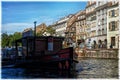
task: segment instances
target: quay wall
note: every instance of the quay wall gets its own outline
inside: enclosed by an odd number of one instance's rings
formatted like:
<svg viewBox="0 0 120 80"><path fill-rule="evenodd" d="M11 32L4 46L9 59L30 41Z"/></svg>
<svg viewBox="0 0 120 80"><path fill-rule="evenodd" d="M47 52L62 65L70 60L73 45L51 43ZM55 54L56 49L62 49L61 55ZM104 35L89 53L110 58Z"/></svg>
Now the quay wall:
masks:
<svg viewBox="0 0 120 80"><path fill-rule="evenodd" d="M75 51L76 55L77 53L77 58L85 58L83 57L87 58L85 57L90 58L113 58L118 59L118 56L119 52L118 51L120 50L116 49L82 49L79 48L75 49Z"/></svg>

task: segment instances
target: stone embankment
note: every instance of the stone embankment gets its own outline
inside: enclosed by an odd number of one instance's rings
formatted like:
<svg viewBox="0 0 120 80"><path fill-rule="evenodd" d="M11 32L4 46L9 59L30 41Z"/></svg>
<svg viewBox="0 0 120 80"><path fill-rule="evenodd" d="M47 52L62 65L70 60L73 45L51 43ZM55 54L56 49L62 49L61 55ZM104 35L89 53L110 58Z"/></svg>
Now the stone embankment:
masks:
<svg viewBox="0 0 120 80"><path fill-rule="evenodd" d="M80 57L85 58L83 57L88 58L113 58L118 59L118 53L119 55L118 49L84 49L76 48L75 50L75 54L76 53L78 58L82 58Z"/></svg>

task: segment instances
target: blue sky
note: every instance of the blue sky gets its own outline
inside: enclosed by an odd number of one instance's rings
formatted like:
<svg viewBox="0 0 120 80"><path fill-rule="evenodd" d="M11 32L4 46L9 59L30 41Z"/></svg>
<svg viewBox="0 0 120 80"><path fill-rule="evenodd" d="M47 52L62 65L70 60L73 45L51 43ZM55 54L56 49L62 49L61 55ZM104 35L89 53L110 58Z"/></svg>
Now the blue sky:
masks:
<svg viewBox="0 0 120 80"><path fill-rule="evenodd" d="M29 28L33 28L34 24L32 23L35 21L37 21L37 25L41 24L42 23L47 23L45 24L49 25L53 23L61 18L66 16L70 14L73 14L81 10L84 10L86 6L86 2L78 1L80 2L75 2L71 1L73 2L2 2L2 30L1 28L2 32L2 33L7 32L9 34L13 34L15 32L22 32L24 29Z"/></svg>

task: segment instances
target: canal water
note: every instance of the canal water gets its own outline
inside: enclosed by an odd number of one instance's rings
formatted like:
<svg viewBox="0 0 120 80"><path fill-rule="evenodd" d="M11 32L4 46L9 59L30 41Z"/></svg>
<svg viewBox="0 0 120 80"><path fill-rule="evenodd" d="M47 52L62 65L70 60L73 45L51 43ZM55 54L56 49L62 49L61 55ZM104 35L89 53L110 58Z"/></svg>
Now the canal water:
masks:
<svg viewBox="0 0 120 80"><path fill-rule="evenodd" d="M79 63L76 65L76 69L78 70L77 74L77 78L108 78L106 79L111 78L117 78L115 79L119 78L119 76L118 69L119 71L118 66L118 59L96 59L90 58L92 59L88 58L86 59L79 59Z"/></svg>
<svg viewBox="0 0 120 80"><path fill-rule="evenodd" d="M87 58L85 59L79 59L79 63L76 64L76 77L74 77L79 79L83 78L87 78L85 79L94 78L113 78L118 79L119 75L118 77L118 59L97 59ZM47 71L43 73L41 70L37 69L30 69L14 68L7 68L3 67L1 71L2 71L2 79L31 79L35 78L33 79L38 78L67 78L68 76L66 72L62 73L62 75L57 75L61 73L54 71L50 72L52 71L47 72Z"/></svg>

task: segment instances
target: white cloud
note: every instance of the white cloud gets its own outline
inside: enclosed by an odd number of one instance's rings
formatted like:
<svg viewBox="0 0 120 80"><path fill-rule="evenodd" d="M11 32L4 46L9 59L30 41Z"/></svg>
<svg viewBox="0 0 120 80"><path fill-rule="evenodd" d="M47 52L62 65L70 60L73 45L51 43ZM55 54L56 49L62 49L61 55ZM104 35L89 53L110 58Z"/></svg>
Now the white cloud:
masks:
<svg viewBox="0 0 120 80"><path fill-rule="evenodd" d="M3 34L4 33L7 32L9 34L13 34L15 32L22 32L24 29L29 28L33 28L34 26L34 24L28 23L5 23L7 24L2 24L1 30Z"/></svg>

